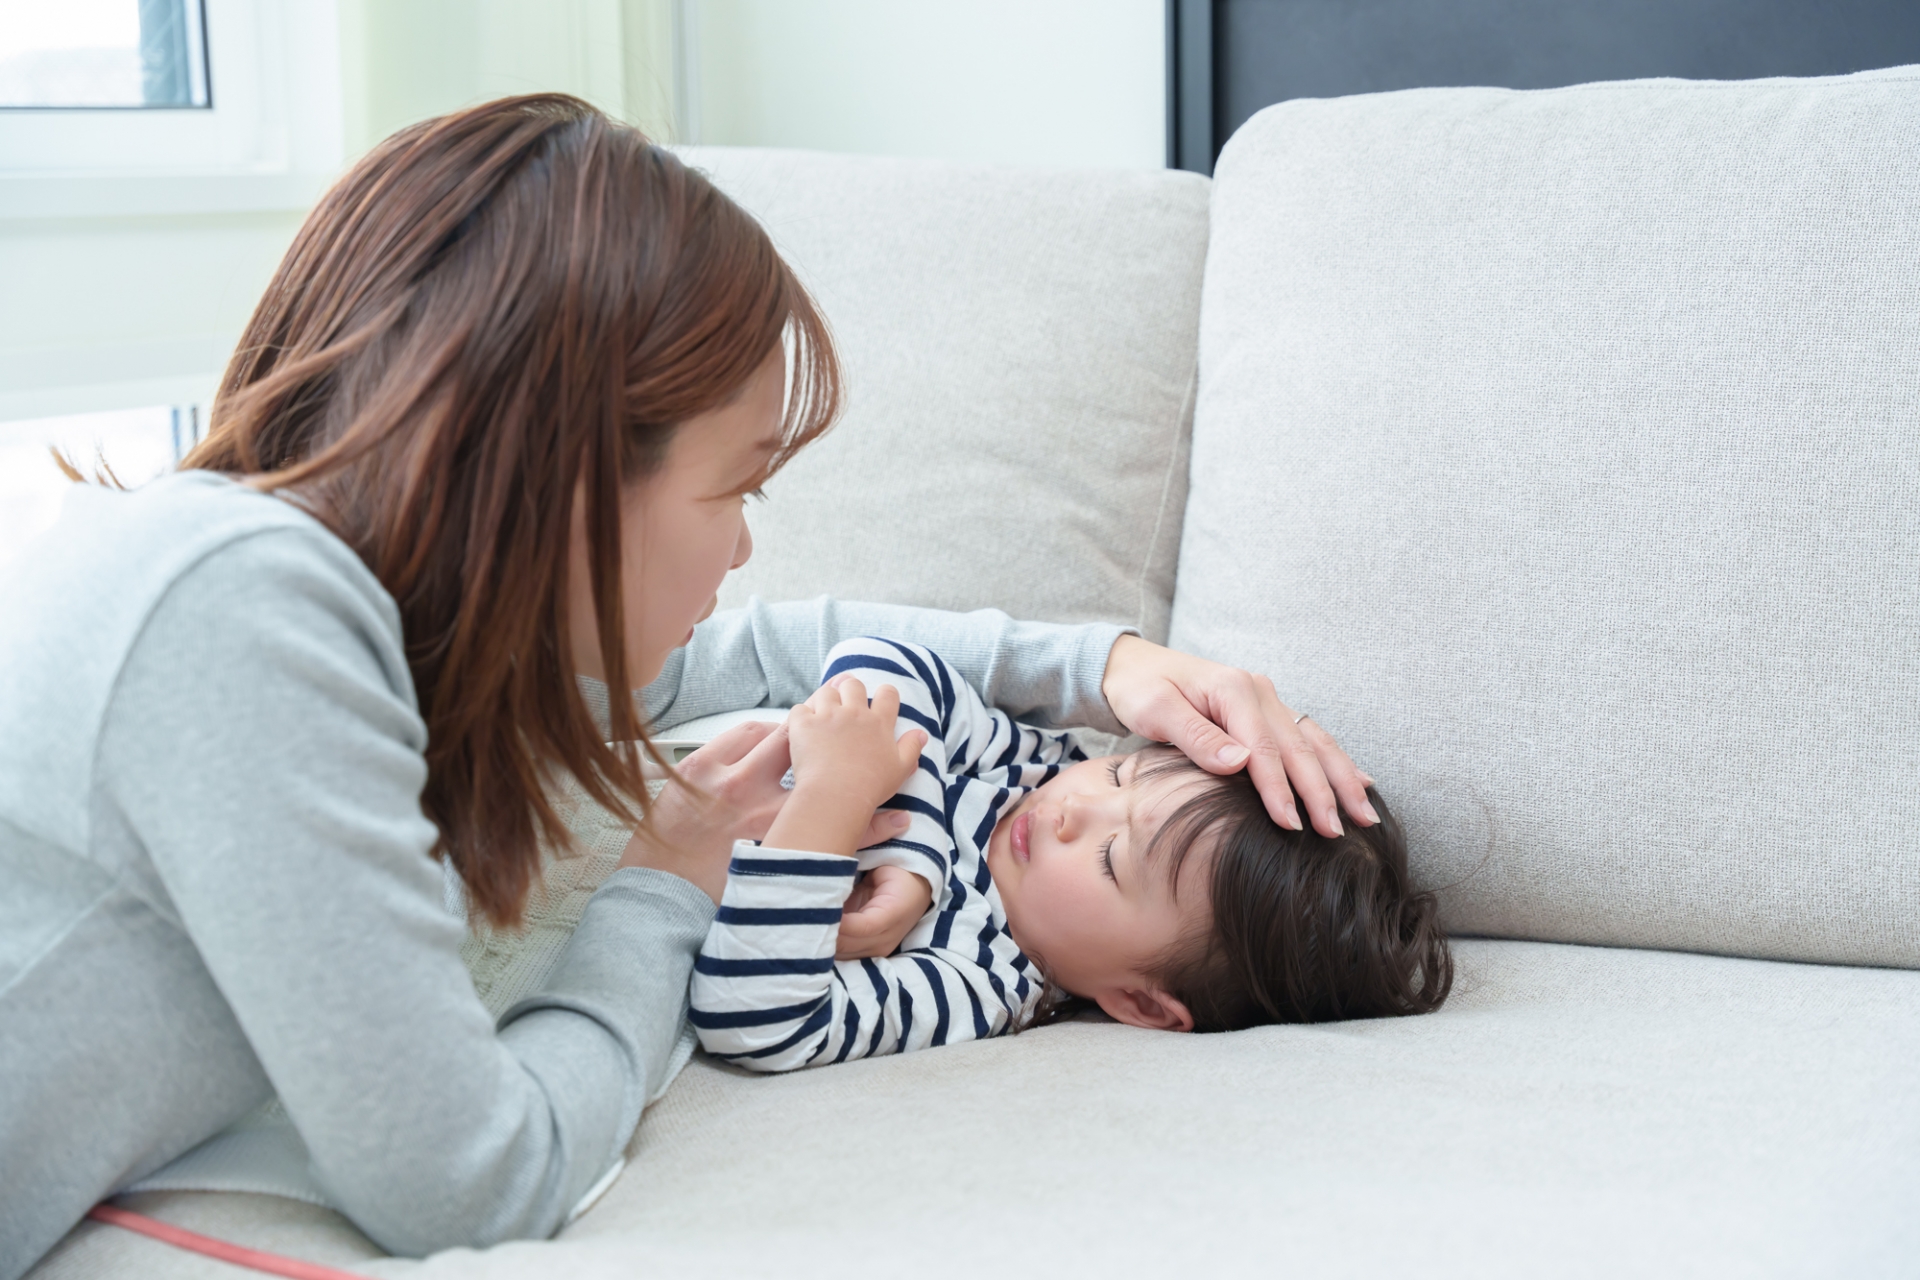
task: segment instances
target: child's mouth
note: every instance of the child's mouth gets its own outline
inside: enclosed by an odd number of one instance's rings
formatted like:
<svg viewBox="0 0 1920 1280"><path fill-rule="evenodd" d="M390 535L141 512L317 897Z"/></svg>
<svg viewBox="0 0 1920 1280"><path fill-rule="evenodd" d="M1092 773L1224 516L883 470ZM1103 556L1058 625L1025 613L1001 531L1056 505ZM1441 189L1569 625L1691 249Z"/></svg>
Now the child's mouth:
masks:
<svg viewBox="0 0 1920 1280"><path fill-rule="evenodd" d="M1029 839L1031 824L1031 813L1020 813L1013 819L1009 832L1009 845L1017 859L1023 862L1030 862L1030 852Z"/></svg>

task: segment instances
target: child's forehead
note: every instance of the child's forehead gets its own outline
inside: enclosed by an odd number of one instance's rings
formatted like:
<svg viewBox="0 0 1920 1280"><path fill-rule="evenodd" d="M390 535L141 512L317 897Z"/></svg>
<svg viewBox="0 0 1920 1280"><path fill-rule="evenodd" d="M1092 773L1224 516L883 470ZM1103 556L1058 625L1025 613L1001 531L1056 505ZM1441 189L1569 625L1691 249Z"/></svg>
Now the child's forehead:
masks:
<svg viewBox="0 0 1920 1280"><path fill-rule="evenodd" d="M1135 818L1142 826L1155 831L1192 796L1205 787L1212 776L1169 748L1149 746L1121 759L1120 774L1123 785L1132 792Z"/></svg>
<svg viewBox="0 0 1920 1280"><path fill-rule="evenodd" d="M1217 841L1218 824L1203 819L1182 823L1182 829L1162 835L1167 822L1219 780L1170 747L1148 747L1126 758L1119 775L1123 786L1138 789L1133 816L1136 838L1146 844L1140 854L1142 865L1159 869L1163 873L1154 877L1177 902L1187 899L1194 876L1203 875ZM1192 900L1203 907L1208 897L1204 892Z"/></svg>

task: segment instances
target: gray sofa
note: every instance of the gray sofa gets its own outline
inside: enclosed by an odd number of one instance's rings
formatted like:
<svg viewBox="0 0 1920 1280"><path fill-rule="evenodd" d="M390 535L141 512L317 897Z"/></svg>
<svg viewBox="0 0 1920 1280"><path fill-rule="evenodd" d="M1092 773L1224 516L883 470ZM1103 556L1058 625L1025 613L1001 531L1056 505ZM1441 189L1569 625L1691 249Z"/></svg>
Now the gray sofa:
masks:
<svg viewBox="0 0 1920 1280"><path fill-rule="evenodd" d="M328 1212L260 1196L147 1195L148 1211L245 1242L392 1277L951 1275L1893 1276L1920 1275L1920 264L1920 68L1817 81L1639 82L1530 93L1450 89L1281 105L1259 115L1228 145L1212 184L1188 174L1017 171L769 152L687 153L764 220L818 292L848 357L852 405L844 424L776 481L731 600L832 594L1050 618L1123 620L1183 648L1264 672L1353 751L1408 822L1415 866L1460 937L1457 993L1435 1016L1183 1038L1090 1020L919 1055L758 1079L697 1059L642 1123L627 1174L557 1241L389 1261ZM35 1273L37 1277L213 1275L220 1267L87 1224Z"/></svg>

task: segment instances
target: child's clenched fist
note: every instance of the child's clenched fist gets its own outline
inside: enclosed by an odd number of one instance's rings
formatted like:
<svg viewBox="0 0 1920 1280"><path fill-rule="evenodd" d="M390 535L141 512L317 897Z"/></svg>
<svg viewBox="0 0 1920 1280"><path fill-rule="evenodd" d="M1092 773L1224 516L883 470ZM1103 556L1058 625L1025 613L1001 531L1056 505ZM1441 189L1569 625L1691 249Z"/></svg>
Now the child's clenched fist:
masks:
<svg viewBox="0 0 1920 1280"><path fill-rule="evenodd" d="M917 728L895 738L900 696L893 687L882 685L869 702L865 686L856 678L844 677L819 688L807 702L791 710L786 727L792 750L793 793L767 833L765 842L772 847L853 855L878 806L895 793L915 769L927 735Z"/></svg>

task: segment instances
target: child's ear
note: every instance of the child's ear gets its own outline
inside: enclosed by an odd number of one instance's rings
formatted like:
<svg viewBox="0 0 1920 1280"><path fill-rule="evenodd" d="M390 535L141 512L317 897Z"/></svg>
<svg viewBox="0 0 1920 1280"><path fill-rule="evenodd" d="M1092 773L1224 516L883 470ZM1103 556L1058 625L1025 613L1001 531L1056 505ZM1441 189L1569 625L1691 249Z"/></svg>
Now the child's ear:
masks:
<svg viewBox="0 0 1920 1280"><path fill-rule="evenodd" d="M1171 995L1157 988L1142 988L1111 989L1097 997L1096 1001L1105 1013L1122 1023L1146 1029L1191 1032L1195 1021L1186 1005Z"/></svg>

